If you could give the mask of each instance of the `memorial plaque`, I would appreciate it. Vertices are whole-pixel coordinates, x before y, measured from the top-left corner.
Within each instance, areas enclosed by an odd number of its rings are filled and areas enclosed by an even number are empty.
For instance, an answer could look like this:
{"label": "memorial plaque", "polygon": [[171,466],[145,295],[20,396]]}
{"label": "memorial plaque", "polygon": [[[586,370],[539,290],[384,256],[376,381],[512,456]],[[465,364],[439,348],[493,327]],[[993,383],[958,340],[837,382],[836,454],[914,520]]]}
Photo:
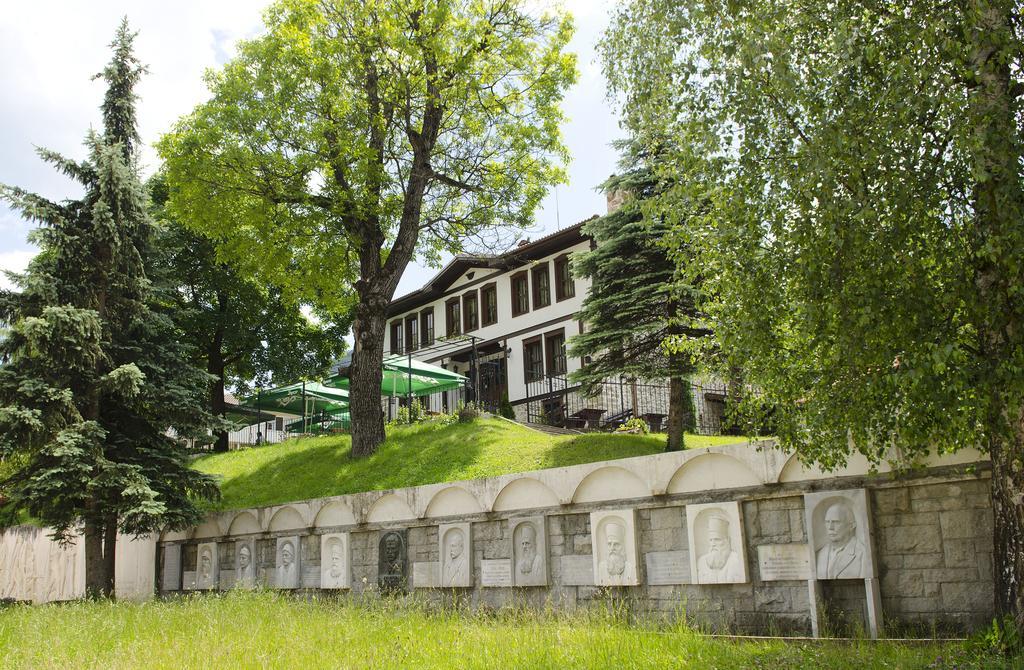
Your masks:
{"label": "memorial plaque", "polygon": [[512,587],[512,561],[507,559],[487,560],[481,560],[481,587]]}
{"label": "memorial plaque", "polygon": [[163,549],[163,559],[161,588],[165,591],[178,591],[181,587],[181,545],[166,545]]}
{"label": "memorial plaque", "polygon": [[568,586],[583,585],[590,586],[594,586],[594,573],[593,558],[588,555],[571,555],[561,557],[560,564],[561,573],[560,584]]}
{"label": "memorial plaque", "polygon": [[392,530],[381,533],[378,549],[378,588],[385,593],[405,590],[407,586],[407,533],[404,529],[400,531]]}
{"label": "memorial plaque", "polygon": [[228,590],[234,587],[237,581],[236,576],[236,571],[233,569],[222,569],[219,573],[219,588],[223,590]]}
{"label": "memorial plaque", "polygon": [[634,509],[594,512],[590,514],[593,555],[592,554],[594,584],[604,586],[636,585],[640,583],[635,524],[636,515]]}
{"label": "memorial plaque", "polygon": [[313,565],[303,562],[300,569],[301,575],[301,588],[321,588],[321,566]]}
{"label": "memorial plaque", "polygon": [[540,586],[548,584],[548,565],[545,516],[537,516],[510,520],[510,533],[513,545],[512,550],[513,563],[511,568],[513,583],[517,586]]}
{"label": "memorial plaque", "polygon": [[762,581],[799,580],[808,580],[812,578],[808,547],[805,543],[761,545],[757,546],[760,577]]}
{"label": "memorial plaque", "polygon": [[340,589],[349,588],[351,583],[350,572],[350,538],[348,533],[332,533],[321,536],[320,567],[321,572],[320,581],[320,588],[327,589]]}
{"label": "memorial plaque", "polygon": [[196,589],[203,590],[216,589],[218,582],[218,576],[219,564],[217,554],[217,543],[213,542],[199,544],[198,548],[196,574]]}
{"label": "memorial plaque", "polygon": [[234,586],[241,588],[253,588],[256,584],[256,566],[254,546],[252,540],[240,540],[236,542],[235,559],[235,573]]}
{"label": "memorial plaque", "polygon": [[864,579],[876,577],[872,548],[872,536],[865,488],[852,490],[826,491],[805,494],[805,521],[809,538],[808,555],[816,579]]}
{"label": "memorial plaque", "polygon": [[471,523],[461,523],[443,525],[439,526],[438,535],[439,548],[441,585],[445,587],[473,587],[472,571],[473,553]]}
{"label": "memorial plaque", "polygon": [[196,590],[197,587],[196,582],[196,571],[183,571],[183,590]]}
{"label": "memorial plaque", "polygon": [[439,569],[439,562],[417,562],[413,564],[412,575],[412,580],[413,588],[435,588],[440,586]]}
{"label": "memorial plaque", "polygon": [[661,551],[659,552],[649,552],[645,554],[645,558],[647,573],[647,583],[651,585],[663,585],[686,584],[691,583],[689,567],[689,559],[686,551]]}
{"label": "memorial plaque", "polygon": [[300,588],[301,584],[300,557],[300,544],[298,535],[278,538],[276,547],[275,578],[274,584],[277,589],[293,589]]}
{"label": "memorial plaque", "polygon": [[686,506],[687,526],[691,581],[700,584],[743,583],[749,582],[739,502],[730,502],[690,505]]}

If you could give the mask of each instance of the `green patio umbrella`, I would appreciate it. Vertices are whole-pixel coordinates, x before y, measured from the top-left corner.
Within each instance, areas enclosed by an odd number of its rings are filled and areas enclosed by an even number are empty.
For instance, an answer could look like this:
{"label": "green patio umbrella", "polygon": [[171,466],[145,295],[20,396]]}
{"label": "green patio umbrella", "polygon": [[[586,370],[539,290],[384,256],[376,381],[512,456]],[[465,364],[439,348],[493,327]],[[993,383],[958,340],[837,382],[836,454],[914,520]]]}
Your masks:
{"label": "green patio umbrella", "polygon": [[[466,384],[467,378],[455,372],[401,355],[395,355],[384,358],[381,396],[404,396],[410,393],[414,395],[428,395],[438,392],[458,389]],[[348,390],[350,381],[347,377],[335,376],[326,381],[329,386]]]}
{"label": "green patio umbrella", "polygon": [[265,390],[244,400],[240,405],[268,412],[279,412],[299,415],[304,418],[299,424],[303,433],[308,423],[308,418],[314,415],[334,414],[348,410],[348,393],[345,389],[327,386],[316,382],[300,382],[293,384]]}

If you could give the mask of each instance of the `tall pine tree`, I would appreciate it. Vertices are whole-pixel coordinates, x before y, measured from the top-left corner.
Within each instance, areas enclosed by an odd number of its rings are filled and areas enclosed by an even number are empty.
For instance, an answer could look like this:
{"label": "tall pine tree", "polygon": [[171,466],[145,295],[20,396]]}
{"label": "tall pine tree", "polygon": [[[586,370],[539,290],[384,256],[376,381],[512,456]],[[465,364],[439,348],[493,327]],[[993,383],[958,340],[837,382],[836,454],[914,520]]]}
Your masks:
{"label": "tall pine tree", "polygon": [[570,354],[588,361],[571,376],[582,385],[585,393],[593,392],[608,379],[624,376],[644,380],[669,379],[669,406],[667,451],[682,450],[685,430],[693,426],[693,403],[689,381],[694,371],[691,357],[680,344],[683,339],[706,336],[709,332],[694,325],[696,287],[678,277],[675,262],[661,242],[670,228],[662,218],[644,216],[643,203],[656,192],[658,184],[646,156],[635,143],[627,141],[619,145],[624,153],[620,163],[623,173],[610,178],[601,187],[612,196],[623,198],[619,208],[586,224],[585,231],[596,243],[594,250],[573,257],[573,272],[591,279],[591,287],[578,318],[586,325],[585,332],[570,340]]}
{"label": "tall pine tree", "polygon": [[189,468],[181,440],[206,435],[212,418],[203,408],[209,377],[189,362],[189,354],[166,311],[155,309],[143,264],[151,231],[147,196],[137,174],[136,86],[145,69],[132,54],[134,35],[123,21],[115,36],[111,63],[97,76],[109,86],[102,106],[103,132],[87,135],[88,160],[79,163],[42,149],[41,157],[84,186],[84,197],[57,203],[13,187],[1,186],[0,195],[29,219],[41,224],[30,237],[41,249],[25,273],[14,278],[21,291],[0,293],[0,321],[7,326],[0,343],[0,457],[11,466],[0,483],[8,514],[25,511],[53,528],[56,540],[71,541],[79,531],[84,535],[87,593],[96,597],[113,595],[117,533],[142,534],[166,527],[181,528],[198,522],[201,513],[193,501],[218,495],[213,480]]}

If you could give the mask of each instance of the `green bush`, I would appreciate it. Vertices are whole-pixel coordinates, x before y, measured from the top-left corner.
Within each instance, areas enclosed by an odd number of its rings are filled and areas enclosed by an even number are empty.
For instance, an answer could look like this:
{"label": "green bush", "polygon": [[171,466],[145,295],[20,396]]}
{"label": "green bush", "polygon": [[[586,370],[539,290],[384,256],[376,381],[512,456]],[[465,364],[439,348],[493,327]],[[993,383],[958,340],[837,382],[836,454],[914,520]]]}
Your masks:
{"label": "green bush", "polygon": [[629,419],[616,429],[616,432],[624,432],[644,434],[647,434],[651,431],[649,425],[642,419],[638,417],[634,417]]}
{"label": "green bush", "polygon": [[475,420],[480,416],[480,412],[474,403],[469,403],[460,407],[458,411],[458,419],[460,423],[468,423]]}
{"label": "green bush", "polygon": [[509,419],[515,420],[515,413],[509,399],[508,393],[504,392],[502,395],[498,412],[499,416]]}

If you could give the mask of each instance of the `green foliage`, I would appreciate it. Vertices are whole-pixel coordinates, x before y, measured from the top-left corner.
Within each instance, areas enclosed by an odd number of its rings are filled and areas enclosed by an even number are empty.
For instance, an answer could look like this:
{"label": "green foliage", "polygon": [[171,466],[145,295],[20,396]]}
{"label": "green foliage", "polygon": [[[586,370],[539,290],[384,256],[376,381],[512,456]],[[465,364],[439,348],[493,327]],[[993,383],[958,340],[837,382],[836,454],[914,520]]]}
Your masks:
{"label": "green foliage", "polygon": [[[569,18],[557,15],[533,16],[514,3],[450,1],[428,4],[386,0],[362,2],[279,0],[265,12],[266,34],[239,44],[237,57],[206,78],[213,97],[182,119],[159,143],[171,186],[171,210],[179,220],[221,241],[220,257],[283,288],[287,297],[312,303],[331,313],[342,313],[354,302],[353,283],[377,279],[367,271],[388,271],[414,246],[427,261],[438,261],[440,251],[458,252],[467,237],[493,225],[526,226],[549,185],[565,177],[552,158],[566,158],[558,133],[561,94],[575,78],[574,56],[562,52],[573,30]],[[375,244],[373,259],[360,254],[364,243]],[[417,231],[398,235],[403,223]],[[392,265],[381,265],[398,250]]]}
{"label": "green foliage", "polygon": [[331,363],[345,352],[344,335],[349,331],[350,321],[345,315],[334,320],[320,312],[321,322],[313,322],[303,314],[301,304],[285,299],[281,290],[244,274],[218,257],[216,246],[211,239],[174,219],[167,210],[168,189],[165,174],[157,173],[148,183],[153,205],[152,214],[155,220],[154,251],[150,259],[149,273],[172,309],[171,313],[199,357],[195,362],[222,379],[223,385],[239,395],[249,395],[255,386],[270,384],[270,379],[287,381],[322,377]]}
{"label": "green foliage", "polygon": [[695,308],[697,289],[695,285],[678,277],[664,240],[671,229],[664,216],[644,216],[644,204],[661,190],[652,166],[659,160],[636,141],[626,141],[616,145],[624,153],[619,165],[623,173],[612,177],[601,186],[606,192],[624,197],[619,209],[586,223],[583,230],[596,242],[594,250],[573,254],[573,274],[590,279],[591,287],[584,299],[579,317],[586,325],[586,331],[569,339],[569,354],[588,361],[570,375],[589,392],[597,391],[608,379],[622,376],[650,380],[692,374],[692,364],[669,355],[681,346],[676,340],[705,336],[707,332]]}
{"label": "green foliage", "polygon": [[616,432],[646,434],[650,433],[650,427],[641,417],[632,417],[626,421],[620,426],[616,428]]}
{"label": "green foliage", "polygon": [[457,411],[458,419],[460,423],[468,423],[477,419],[480,415],[480,410],[473,401],[465,405],[460,405]]}
{"label": "green foliage", "polygon": [[499,667],[562,670],[566,668],[832,668],[839,670],[870,668],[956,668],[967,670],[1002,667],[1000,659],[974,652],[963,642],[908,644],[870,641],[805,643],[780,640],[741,641],[709,637],[683,624],[666,624],[643,615],[631,618],[616,604],[597,602],[569,613],[543,612],[512,606],[496,611],[469,612],[455,607],[420,604],[411,598],[398,601],[310,596],[296,599],[275,591],[235,591],[220,595],[201,594],[144,603],[77,603],[59,607],[15,607],[0,611],[0,644],[6,667],[198,668],[259,666],[272,668],[345,666],[359,668],[447,670],[456,658],[460,667],[478,669]]}
{"label": "green foliage", "polygon": [[402,425],[422,422],[430,418],[418,398],[413,400],[411,406],[399,406],[397,413],[396,418],[391,425]]}
{"label": "green foliage", "polygon": [[510,401],[507,391],[502,393],[501,399],[499,404],[498,415],[511,420],[515,420],[515,413]]}
{"label": "green foliage", "polygon": [[28,513],[54,529],[58,539],[67,539],[83,521],[102,532],[110,523],[131,534],[192,525],[201,517],[192,499],[216,496],[214,480],[188,467],[181,439],[204,437],[212,419],[202,408],[208,376],[188,362],[191,353],[167,313],[155,306],[144,264],[152,229],[146,194],[137,177],[134,87],[144,70],[132,54],[133,35],[123,22],[113,43],[114,58],[100,76],[109,87],[102,107],[104,134],[87,135],[88,160],[78,163],[43,149],[40,157],[82,185],[83,197],[56,203],[14,187],[0,186],[0,195],[27,218],[40,224],[31,237],[41,249],[24,274],[14,277],[20,291],[0,291],[0,321],[9,327],[0,343],[0,460],[3,464],[0,497],[6,500],[5,520]]}
{"label": "green foliage", "polygon": [[[434,421],[388,428],[388,438],[375,455],[357,459],[350,455],[351,435],[289,440],[283,443],[203,457],[194,462],[197,469],[219,477],[223,496],[219,508],[233,509],[358,492],[476,478],[656,453],[664,450],[664,435],[587,434],[576,436],[552,436],[500,419],[481,419],[468,423],[455,422],[454,415]],[[742,442],[744,438],[728,437],[686,436],[687,447],[694,448]]]}

